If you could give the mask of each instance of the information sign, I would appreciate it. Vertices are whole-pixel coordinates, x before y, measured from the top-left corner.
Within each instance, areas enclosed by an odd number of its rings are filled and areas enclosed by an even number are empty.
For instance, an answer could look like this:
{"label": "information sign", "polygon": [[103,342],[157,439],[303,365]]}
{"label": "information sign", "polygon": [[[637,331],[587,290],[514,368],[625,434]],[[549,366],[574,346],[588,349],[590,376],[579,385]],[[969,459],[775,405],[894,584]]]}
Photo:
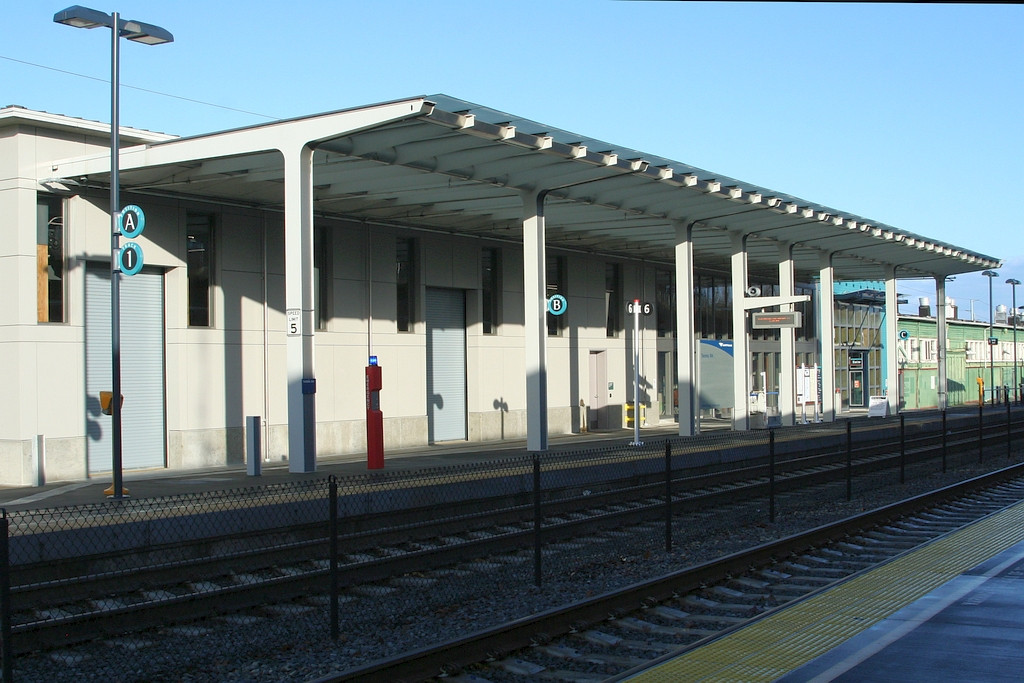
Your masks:
{"label": "information sign", "polygon": [[118,254],[118,263],[121,273],[127,276],[131,276],[138,273],[142,268],[144,262],[142,249],[136,242],[126,242],[121,248]]}
{"label": "information sign", "polygon": [[637,300],[627,302],[627,312],[632,315],[638,311],[643,315],[648,316],[652,314],[654,309],[652,304],[648,302],[641,302]]}
{"label": "information sign", "polygon": [[286,332],[287,336],[301,336],[301,309],[286,309],[286,319],[287,323],[286,328]]}
{"label": "information sign", "polygon": [[127,205],[120,212],[118,218],[118,227],[121,235],[129,239],[133,239],[141,235],[145,227],[145,216],[143,210],[139,207],[135,205]]}
{"label": "information sign", "polygon": [[547,303],[547,311],[553,315],[558,316],[564,314],[567,309],[567,301],[565,297],[559,294],[555,294],[548,298]]}
{"label": "information sign", "polygon": [[802,313],[798,312],[756,312],[752,313],[752,329],[767,329],[796,328],[802,326]]}

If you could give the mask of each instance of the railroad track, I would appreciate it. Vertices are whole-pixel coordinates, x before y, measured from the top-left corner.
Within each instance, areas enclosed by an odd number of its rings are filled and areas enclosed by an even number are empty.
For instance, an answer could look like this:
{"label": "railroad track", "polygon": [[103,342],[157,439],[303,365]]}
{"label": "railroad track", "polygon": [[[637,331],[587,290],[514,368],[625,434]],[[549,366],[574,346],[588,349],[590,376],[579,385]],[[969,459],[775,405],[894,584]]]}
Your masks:
{"label": "railroad track", "polygon": [[1024,465],[1015,465],[994,473],[691,568],[492,629],[361,668],[323,678],[319,683],[342,681],[424,681],[442,677],[447,681],[520,681],[547,680],[580,683],[614,680],[628,670],[639,668],[668,653],[680,653],[758,617],[1016,503],[1024,499]]}
{"label": "railroad track", "polygon": [[[329,576],[327,527],[324,522],[145,548],[137,552],[94,553],[86,557],[15,566],[12,575],[13,652],[23,653],[65,646],[127,631],[165,626],[326,592]],[[398,511],[388,516],[392,526],[382,526],[379,518],[354,516],[343,521],[337,580],[341,589],[358,595],[359,588],[413,573],[435,570],[491,556],[520,553],[534,544],[533,507],[520,493],[485,501],[473,499],[451,504],[439,513],[438,506]],[[665,514],[664,474],[638,473],[622,481],[603,483],[581,492],[570,486],[546,492],[541,533],[546,544],[659,519]],[[766,496],[769,489],[767,457],[726,470],[682,471],[671,481],[673,515]],[[810,454],[791,453],[780,459],[773,488],[778,494],[837,480],[846,466],[832,449]],[[893,446],[873,442],[860,445],[848,467],[856,475],[894,466]],[[941,435],[924,434],[906,442],[913,462],[937,457]],[[947,447],[972,443],[977,436],[971,426],[947,435]],[[582,468],[582,463],[566,463],[564,467]],[[96,520],[84,519],[83,525],[96,525]],[[177,516],[187,516],[188,510],[176,510]]]}

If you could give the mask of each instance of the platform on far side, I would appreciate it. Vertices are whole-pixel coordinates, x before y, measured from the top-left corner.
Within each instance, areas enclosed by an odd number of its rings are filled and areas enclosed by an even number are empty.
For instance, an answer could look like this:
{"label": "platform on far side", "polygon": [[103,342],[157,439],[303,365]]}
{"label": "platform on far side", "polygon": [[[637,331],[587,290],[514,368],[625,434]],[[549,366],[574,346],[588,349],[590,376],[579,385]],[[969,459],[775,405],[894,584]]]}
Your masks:
{"label": "platform on far side", "polygon": [[901,556],[888,563],[779,610],[704,645],[665,657],[644,671],[627,674],[619,679],[643,683],[686,681],[887,681],[915,682],[1020,680],[1024,674],[1024,503],[1019,503]]}

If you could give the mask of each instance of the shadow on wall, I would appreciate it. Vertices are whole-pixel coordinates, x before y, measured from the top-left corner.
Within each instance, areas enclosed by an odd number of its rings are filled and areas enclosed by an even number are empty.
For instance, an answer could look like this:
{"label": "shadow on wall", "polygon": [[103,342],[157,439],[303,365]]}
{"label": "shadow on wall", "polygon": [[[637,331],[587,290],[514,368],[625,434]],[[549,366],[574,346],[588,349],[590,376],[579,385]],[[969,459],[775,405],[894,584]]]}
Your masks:
{"label": "shadow on wall", "polygon": [[503,397],[494,399],[493,404],[494,409],[500,411],[500,437],[503,441],[505,438],[505,416],[509,411],[508,403],[504,401]]}

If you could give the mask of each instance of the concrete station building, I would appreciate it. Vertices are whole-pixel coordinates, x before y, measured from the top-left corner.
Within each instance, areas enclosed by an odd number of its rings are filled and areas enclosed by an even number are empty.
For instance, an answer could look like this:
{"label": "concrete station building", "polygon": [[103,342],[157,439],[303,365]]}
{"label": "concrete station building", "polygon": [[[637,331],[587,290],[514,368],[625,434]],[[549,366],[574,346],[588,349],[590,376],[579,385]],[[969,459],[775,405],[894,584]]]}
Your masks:
{"label": "concrete station building", "polygon": [[[264,460],[287,460],[293,472],[313,471],[318,456],[363,451],[366,446],[365,369],[372,355],[383,369],[380,399],[387,450],[443,442],[526,438],[529,450],[545,451],[549,435],[624,426],[624,405],[638,402],[645,425],[678,421],[679,434],[695,434],[713,416],[739,430],[751,428],[751,391],[775,395],[782,424],[798,422],[799,367],[821,365],[821,417],[832,421],[836,412],[836,360],[835,319],[835,282],[884,281],[886,310],[896,311],[896,278],[931,278],[942,302],[946,276],[1000,267],[998,260],[788,195],[438,94],[185,138],[121,127],[120,203],[144,209],[146,231],[135,240],[144,256],[141,272],[120,278],[124,467],[180,469],[243,463],[245,417],[260,416]],[[111,249],[109,125],[12,106],[0,109],[0,370],[8,387],[0,401],[0,485],[84,479],[111,471],[110,418],[102,412],[98,395],[111,384]],[[650,303],[635,339],[629,302]],[[887,315],[882,335],[896,339],[897,315]],[[896,387],[882,387],[893,412],[899,408]],[[556,316],[547,310],[555,294],[566,302]],[[885,349],[894,368],[896,344]]]}

